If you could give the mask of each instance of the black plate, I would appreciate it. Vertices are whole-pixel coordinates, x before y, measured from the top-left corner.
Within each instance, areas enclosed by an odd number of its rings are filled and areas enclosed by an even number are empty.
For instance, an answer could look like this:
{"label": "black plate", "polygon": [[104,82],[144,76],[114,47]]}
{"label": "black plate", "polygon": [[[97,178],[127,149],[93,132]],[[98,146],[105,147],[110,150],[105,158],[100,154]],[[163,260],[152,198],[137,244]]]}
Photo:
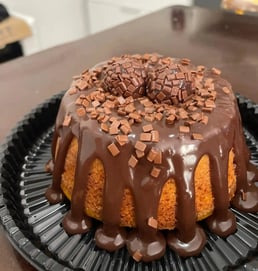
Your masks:
{"label": "black plate", "polygon": [[[12,245],[34,266],[39,270],[122,270],[142,270],[146,271],[167,270],[181,271],[188,270],[216,271],[225,270],[258,270],[258,214],[244,214],[233,209],[237,218],[237,233],[223,239],[207,231],[207,237],[208,241],[200,256],[183,259],[168,249],[164,257],[158,261],[154,261],[150,263],[135,263],[124,248],[112,254],[95,247],[94,237],[94,229],[88,234],[69,236],[65,233],[60,224],[63,216],[69,208],[68,202],[50,206],[44,196],[44,192],[51,181],[51,175],[45,172],[44,165],[50,158],[50,148],[53,126],[62,94],[60,93],[36,108],[20,122],[7,139],[6,143],[2,147],[0,161],[0,219]],[[258,106],[246,99],[238,95],[239,106],[242,117],[247,142],[251,152],[251,159],[258,167],[258,141],[254,135],[258,135]]]}

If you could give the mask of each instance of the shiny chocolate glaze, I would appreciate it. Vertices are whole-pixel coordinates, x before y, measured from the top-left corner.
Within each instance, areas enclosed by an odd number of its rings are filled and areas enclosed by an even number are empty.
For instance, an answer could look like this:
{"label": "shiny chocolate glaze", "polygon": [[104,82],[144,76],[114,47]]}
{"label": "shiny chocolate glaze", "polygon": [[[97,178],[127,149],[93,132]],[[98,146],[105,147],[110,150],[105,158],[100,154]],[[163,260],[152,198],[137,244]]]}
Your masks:
{"label": "shiny chocolate glaze", "polygon": [[[116,59],[102,63],[90,70],[75,78],[71,87],[63,97],[56,121],[55,131],[52,148],[53,172],[53,182],[46,192],[46,196],[51,203],[61,201],[63,197],[60,186],[67,151],[73,137],[78,138],[78,150],[75,179],[71,202],[71,209],[64,219],[63,224],[65,230],[70,234],[86,232],[91,225],[90,220],[84,213],[85,192],[87,185],[87,180],[92,162],[98,157],[104,165],[105,175],[105,184],[103,196],[102,226],[96,231],[95,238],[97,246],[112,251],[126,245],[130,254],[137,260],[149,261],[160,258],[165,252],[166,243],[182,257],[197,255],[202,249],[206,241],[204,230],[196,222],[194,179],[195,170],[200,160],[204,155],[208,155],[210,162],[210,170],[212,191],[214,199],[214,213],[206,219],[209,229],[214,233],[223,237],[228,235],[236,230],[236,219],[230,208],[228,189],[228,164],[229,152],[233,150],[235,157],[237,189],[232,204],[240,210],[258,212],[258,190],[255,184],[257,172],[255,167],[249,166],[249,154],[244,139],[239,111],[230,84],[220,77],[218,70],[212,70],[202,67],[194,67],[189,61],[167,58],[166,60],[174,64],[186,73],[190,71],[195,92],[176,105],[177,108],[184,108],[188,113],[188,119],[176,112],[176,117],[174,123],[168,123],[165,118],[170,109],[174,109],[175,104],[164,105],[167,109],[162,112],[162,119],[138,118],[131,124],[127,142],[121,146],[118,145],[114,135],[103,130],[99,121],[87,110],[95,100],[91,96],[97,91],[106,95],[104,100],[109,98],[116,101],[114,97],[110,98],[102,83],[106,70]],[[158,206],[163,186],[169,178],[174,178],[176,185],[177,200],[176,213],[176,229],[165,235],[155,227],[148,224],[149,218],[157,219]],[[125,188],[129,188],[133,196],[135,209],[136,228],[128,233],[120,226],[120,208]],[[155,141],[144,142],[146,146],[143,157],[137,159],[137,166],[127,165],[131,155],[135,155],[135,145],[139,139],[145,125],[152,123],[154,131],[159,131],[159,140]],[[193,120],[192,115],[186,105],[194,100],[194,96],[199,96],[205,105],[206,94],[199,90],[209,88],[215,103],[209,111],[203,110],[204,104],[195,110],[202,116],[202,120]],[[141,61],[147,74],[162,62],[163,58],[159,56],[148,55],[138,56],[122,56],[126,58],[136,57],[137,61]],[[147,159],[147,154],[153,148],[162,152],[162,160],[154,166],[159,170],[157,175],[151,174],[154,164]],[[129,115],[120,114],[119,108],[121,104],[115,103],[109,116],[119,119],[130,119]],[[133,99],[133,104],[139,114],[144,111],[143,100],[147,97]],[[111,153],[106,147],[113,143],[117,144],[119,150],[118,154]],[[78,112],[81,105],[77,100],[83,96],[87,101],[86,106]],[[186,126],[186,121],[190,131],[182,132],[179,127]],[[194,139],[193,134],[201,134],[201,140]],[[69,115],[69,123],[64,121]],[[56,153],[57,139],[59,148]],[[123,133],[119,129],[118,134]]]}

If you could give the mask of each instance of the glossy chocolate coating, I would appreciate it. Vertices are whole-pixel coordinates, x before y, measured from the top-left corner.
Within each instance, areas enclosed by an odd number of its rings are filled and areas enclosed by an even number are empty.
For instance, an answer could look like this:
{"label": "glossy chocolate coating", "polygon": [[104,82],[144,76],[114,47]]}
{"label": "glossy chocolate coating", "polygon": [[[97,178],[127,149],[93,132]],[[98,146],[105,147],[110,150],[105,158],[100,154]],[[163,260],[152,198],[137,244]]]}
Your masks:
{"label": "glossy chocolate coating", "polygon": [[[105,62],[86,72],[76,79],[68,92],[64,95],[57,118],[52,154],[55,153],[57,138],[60,138],[57,154],[53,156],[53,183],[45,194],[51,203],[53,193],[60,193],[61,175],[63,171],[66,153],[73,137],[78,138],[78,151],[74,186],[71,202],[71,211],[66,215],[63,225],[68,234],[79,233],[87,231],[90,225],[89,218],[84,215],[85,190],[87,185],[87,177],[92,163],[97,157],[102,161],[105,171],[105,184],[103,196],[103,206],[102,217],[103,227],[97,231],[95,237],[97,245],[110,251],[120,248],[126,243],[129,253],[137,260],[149,261],[159,258],[164,254],[166,244],[164,234],[147,224],[149,217],[157,218],[157,213],[161,192],[164,185],[169,178],[174,178],[177,189],[176,229],[167,235],[167,244],[181,256],[190,256],[198,254],[205,244],[206,237],[203,230],[196,222],[194,179],[195,169],[203,155],[208,155],[210,160],[211,183],[214,200],[214,212],[207,220],[207,224],[211,231],[221,236],[225,236],[235,231],[236,227],[235,217],[229,209],[228,180],[228,164],[229,152],[233,149],[235,156],[237,189],[233,204],[242,210],[253,211],[258,211],[258,190],[253,181],[248,182],[247,173],[249,158],[242,130],[240,117],[235,97],[228,82],[220,77],[219,73],[202,67],[196,67],[188,63],[184,68],[184,72],[194,75],[191,79],[194,87],[186,98],[181,100],[177,105],[174,122],[169,124],[166,120],[168,113],[174,110],[174,105],[166,105],[161,119],[151,119],[152,114],[147,118],[140,115],[144,110],[142,103],[145,98],[135,99],[129,103],[133,105],[140,116],[134,119],[130,126],[127,143],[119,148],[118,152],[110,152],[106,147],[116,142],[114,134],[104,132],[97,118],[96,109],[86,110],[95,105],[104,104],[104,100],[115,101],[110,117],[127,120],[134,117],[129,113],[121,115],[121,108],[124,102],[118,104],[116,98],[111,97],[103,85],[103,77],[111,62]],[[120,228],[120,209],[123,195],[125,188],[129,188],[133,195],[135,207],[135,216],[137,228],[126,236],[124,230]],[[138,159],[138,163],[134,166],[128,166],[131,155],[135,155],[135,147],[142,131],[142,127],[150,123],[159,134],[159,140],[155,141],[145,142],[143,157]],[[147,159],[147,155],[153,147],[162,153],[162,160],[155,165],[156,173],[152,175],[154,164]],[[137,56],[135,56],[144,65],[145,69],[155,69],[156,61],[151,61],[152,55]],[[194,106],[200,98],[201,105],[197,109],[199,117],[194,116],[188,106]],[[182,67],[179,59],[168,59],[178,67]],[[201,134],[202,140],[193,139],[193,134]],[[91,96],[97,91],[101,99],[97,100]],[[64,125],[65,116],[70,116],[70,122]],[[82,95],[87,101],[85,106],[81,104]],[[190,128],[184,128],[187,121]],[[159,56],[160,61],[165,59]]]}

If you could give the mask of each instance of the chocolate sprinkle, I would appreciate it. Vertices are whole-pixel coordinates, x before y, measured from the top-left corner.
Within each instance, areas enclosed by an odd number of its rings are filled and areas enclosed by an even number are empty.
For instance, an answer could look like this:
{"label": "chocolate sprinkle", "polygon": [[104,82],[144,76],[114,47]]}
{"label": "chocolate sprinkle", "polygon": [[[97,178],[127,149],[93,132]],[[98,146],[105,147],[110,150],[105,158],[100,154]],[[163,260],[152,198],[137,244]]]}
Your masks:
{"label": "chocolate sprinkle", "polygon": [[135,145],[135,149],[140,151],[143,152],[144,152],[147,146],[145,146],[147,145],[140,141],[137,141]]}
{"label": "chocolate sprinkle", "polygon": [[[146,93],[149,98],[156,103],[163,103],[168,104],[175,105],[179,103],[183,103],[187,98],[191,94],[195,93],[195,87],[194,78],[190,72],[190,74],[181,72],[181,70],[184,70],[183,66],[180,64],[175,65],[172,59],[168,58],[165,64],[161,62],[154,70],[150,70],[148,74],[149,79],[147,84]],[[186,63],[185,61],[182,62]]]}
{"label": "chocolate sprinkle", "polygon": [[150,174],[152,177],[157,178],[159,175],[161,171],[162,170],[156,167],[153,167]]}
{"label": "chocolate sprinkle", "polygon": [[130,97],[136,98],[141,97],[145,95],[145,81],[146,75],[143,74],[144,67],[140,61],[134,58],[125,57],[123,58],[116,58],[108,68],[105,72],[103,82],[103,86],[111,93],[115,95],[120,95],[124,97]]}
{"label": "chocolate sprinkle", "polygon": [[180,126],[179,128],[179,132],[182,133],[189,133],[190,132],[190,128],[187,126]]}
{"label": "chocolate sprinkle", "polygon": [[153,128],[152,124],[146,124],[148,125],[144,125],[142,128],[144,132],[149,132],[153,130]]}
{"label": "chocolate sprinkle", "polygon": [[107,148],[111,154],[113,156],[117,156],[120,152],[116,145],[114,144],[116,143],[111,143],[111,144],[107,146]]}
{"label": "chocolate sprinkle", "polygon": [[76,111],[78,116],[81,117],[85,116],[86,112],[86,110],[82,107],[78,108]]}
{"label": "chocolate sprinkle", "polygon": [[192,136],[193,139],[196,140],[203,140],[203,136],[202,135],[197,133],[193,133]]}
{"label": "chocolate sprinkle", "polygon": [[140,136],[140,140],[143,141],[147,141],[147,142],[152,140],[152,134],[150,133],[141,133]]}
{"label": "chocolate sprinkle", "polygon": [[134,155],[131,155],[130,160],[129,158],[128,164],[130,167],[135,168],[136,164],[137,166],[138,160]]}

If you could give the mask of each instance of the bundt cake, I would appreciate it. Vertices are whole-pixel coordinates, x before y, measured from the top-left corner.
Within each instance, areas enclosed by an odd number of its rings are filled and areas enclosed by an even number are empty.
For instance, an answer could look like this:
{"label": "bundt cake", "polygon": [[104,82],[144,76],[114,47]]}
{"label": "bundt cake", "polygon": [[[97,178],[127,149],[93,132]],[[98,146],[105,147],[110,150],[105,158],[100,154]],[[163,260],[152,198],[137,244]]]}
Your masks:
{"label": "bundt cake", "polygon": [[176,59],[153,54],[116,56],[73,78],[72,85],[63,97],[56,120],[52,146],[52,158],[47,165],[47,169],[53,173],[53,181],[45,194],[50,203],[61,202],[65,195],[71,202],[71,209],[65,216],[62,224],[68,234],[73,234],[87,232],[91,226],[91,217],[102,222],[95,232],[96,245],[109,251],[114,251],[126,245],[129,252],[136,261],[149,261],[160,258],[165,252],[166,244],[182,257],[198,255],[205,244],[206,238],[203,228],[196,222],[205,219],[208,229],[219,236],[225,237],[236,230],[236,218],[229,208],[231,203],[240,210],[251,212],[258,212],[258,190],[255,184],[255,174],[246,174],[256,168],[249,165],[249,153],[245,143],[237,103],[230,84],[220,76],[221,71],[215,68],[209,69],[203,66],[194,66],[189,59]]}

